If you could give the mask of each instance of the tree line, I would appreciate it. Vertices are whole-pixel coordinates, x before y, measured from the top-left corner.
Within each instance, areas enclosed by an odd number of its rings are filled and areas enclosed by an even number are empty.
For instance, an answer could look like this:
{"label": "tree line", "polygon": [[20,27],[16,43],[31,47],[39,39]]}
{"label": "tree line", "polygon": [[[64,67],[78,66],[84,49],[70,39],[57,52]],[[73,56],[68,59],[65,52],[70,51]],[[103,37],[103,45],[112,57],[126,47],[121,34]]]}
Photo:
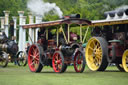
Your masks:
{"label": "tree line", "polygon": [[[128,4],[128,0],[118,0],[120,1],[116,0],[43,0],[43,1],[52,3],[56,3],[57,6],[63,11],[63,15],[68,15],[77,13],[81,15],[81,18],[85,18],[90,20],[94,20],[103,19],[104,17],[103,15],[105,11],[107,11],[114,10],[114,9],[123,5],[127,5]],[[25,11],[25,14],[26,16],[29,11],[27,8],[27,4],[28,0],[0,0],[0,16],[4,16],[4,15],[3,11],[5,10],[9,10],[10,12],[10,16],[18,16],[17,10],[18,11]],[[44,16],[43,20],[47,21],[51,20],[55,20],[59,18],[58,17],[57,15],[53,15],[53,17],[50,13],[45,16]],[[90,34],[91,33],[87,34],[90,35]],[[12,19],[11,17],[10,20]],[[28,19],[27,20],[28,22]]]}
{"label": "tree line", "polygon": [[[73,13],[78,13],[80,14],[82,18],[86,18],[92,20],[98,19],[102,19],[103,17],[103,13],[106,11],[115,9],[115,8],[120,6],[122,5],[126,5],[128,4],[128,0],[119,0],[121,1],[115,0],[44,0],[45,2],[56,3],[58,7],[59,6],[62,11],[63,11],[64,15],[75,14]],[[28,11],[27,6],[27,1],[29,0],[0,0],[0,16],[3,16],[4,15],[3,11],[5,10],[9,10],[10,12],[10,16],[16,16],[18,15],[17,11],[21,10],[25,11],[26,16]],[[49,16],[49,15],[48,13],[45,17],[46,20],[50,20],[58,18],[55,16]]]}

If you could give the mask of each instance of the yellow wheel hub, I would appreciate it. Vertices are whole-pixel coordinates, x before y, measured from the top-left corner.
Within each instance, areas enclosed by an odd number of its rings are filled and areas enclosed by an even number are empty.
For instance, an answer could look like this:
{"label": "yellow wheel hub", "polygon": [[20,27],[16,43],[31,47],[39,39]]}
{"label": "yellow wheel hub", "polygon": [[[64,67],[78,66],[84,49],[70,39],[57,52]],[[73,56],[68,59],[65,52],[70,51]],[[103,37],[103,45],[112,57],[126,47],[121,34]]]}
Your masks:
{"label": "yellow wheel hub", "polygon": [[93,37],[94,38],[92,38],[89,40],[87,45],[86,48],[85,52],[86,60],[88,66],[92,71],[96,71],[100,66],[102,61],[102,51],[100,43],[97,39]]}
{"label": "yellow wheel hub", "polygon": [[126,50],[123,54],[122,61],[122,65],[125,71],[128,72],[128,50]]}

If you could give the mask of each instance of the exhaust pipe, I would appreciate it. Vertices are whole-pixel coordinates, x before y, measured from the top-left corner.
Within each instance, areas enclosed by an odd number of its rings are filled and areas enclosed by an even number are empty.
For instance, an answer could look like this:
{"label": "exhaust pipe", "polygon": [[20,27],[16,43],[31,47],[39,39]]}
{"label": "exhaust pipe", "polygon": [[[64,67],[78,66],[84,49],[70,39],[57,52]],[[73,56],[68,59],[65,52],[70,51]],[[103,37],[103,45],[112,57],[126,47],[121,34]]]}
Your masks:
{"label": "exhaust pipe", "polygon": [[72,15],[63,16],[62,19],[66,19],[73,18],[80,18],[80,14],[70,14]]}

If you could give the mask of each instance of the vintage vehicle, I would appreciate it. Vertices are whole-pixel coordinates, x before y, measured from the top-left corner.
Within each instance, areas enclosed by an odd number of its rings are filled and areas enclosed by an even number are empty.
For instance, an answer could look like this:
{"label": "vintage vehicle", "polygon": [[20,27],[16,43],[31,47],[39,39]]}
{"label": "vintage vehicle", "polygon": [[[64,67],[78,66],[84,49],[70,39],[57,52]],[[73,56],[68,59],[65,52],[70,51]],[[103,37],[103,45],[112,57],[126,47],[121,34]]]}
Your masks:
{"label": "vintage vehicle", "polygon": [[[22,26],[24,29],[27,29],[27,28],[33,28],[34,29],[35,28],[36,29],[36,28],[40,28],[40,32],[38,32],[38,41],[31,45],[28,52],[28,64],[30,71],[32,71],[32,72],[41,72],[42,69],[44,66],[51,66],[53,68],[54,72],[61,73],[66,71],[68,65],[71,65],[72,64],[74,65],[74,68],[76,72],[83,72],[85,67],[85,58],[83,52],[82,52],[82,43],[81,42],[78,42],[78,35],[75,34],[75,33],[70,32],[70,29],[77,26],[77,27],[80,26],[80,30],[82,29],[82,25],[87,25],[87,24],[91,24],[91,22],[85,19],[76,18],[76,17],[75,18],[73,16],[76,16],[76,15],[72,15],[72,17],[69,16],[66,16],[67,17],[61,20],[57,20],[57,21],[49,21],[49,22],[43,22],[38,24],[27,24],[27,25],[24,25]],[[81,35],[80,35],[80,38],[81,38]],[[77,15],[79,17],[79,15]]]}
{"label": "vintage vehicle", "polygon": [[0,66],[2,67],[6,67],[8,63],[9,59],[8,55],[9,57],[9,55],[12,56],[13,59],[16,54],[18,50],[17,44],[12,40],[9,40],[5,34],[4,32],[0,32],[0,62],[1,62]]}
{"label": "vintage vehicle", "polygon": [[106,20],[100,20],[92,21],[92,25],[91,23],[90,27],[94,27],[94,28],[91,33],[93,37],[90,38],[87,43],[85,52],[86,60],[88,67],[93,71],[104,71],[107,67],[109,62],[110,63],[115,63],[115,64],[120,71],[124,71],[128,72],[128,9],[123,9],[125,10],[113,11],[105,12],[105,16],[107,16]]}
{"label": "vintage vehicle", "polygon": [[[0,32],[0,67],[6,67],[8,64],[8,62],[15,62],[13,63],[20,65],[18,66],[23,66],[21,65],[25,66],[27,63],[27,59],[25,53],[22,51],[18,52],[18,44],[14,41],[14,37],[12,36],[10,37],[13,39],[8,38],[4,32]],[[12,27],[12,24],[10,24],[10,27]],[[9,34],[12,35],[11,33]]]}

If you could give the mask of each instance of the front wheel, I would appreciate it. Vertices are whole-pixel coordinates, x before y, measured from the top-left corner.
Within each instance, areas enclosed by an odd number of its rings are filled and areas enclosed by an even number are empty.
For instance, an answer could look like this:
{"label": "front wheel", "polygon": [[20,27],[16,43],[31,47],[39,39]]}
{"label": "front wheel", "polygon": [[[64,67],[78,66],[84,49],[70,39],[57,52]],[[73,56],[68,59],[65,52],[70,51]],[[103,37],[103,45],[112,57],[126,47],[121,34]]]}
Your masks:
{"label": "front wheel", "polygon": [[8,64],[8,54],[7,53],[2,51],[0,57],[0,67],[6,67]]}
{"label": "front wheel", "polygon": [[53,70],[58,73],[61,73],[66,71],[67,66],[64,62],[64,58],[61,52],[60,51],[56,51],[53,56],[52,62]]}
{"label": "front wheel", "polygon": [[76,53],[75,52],[74,61],[74,67],[75,71],[80,73],[84,71],[85,65],[85,57],[83,53],[83,52],[78,49]]}
{"label": "front wheel", "polygon": [[100,37],[93,37],[88,41],[85,52],[86,60],[88,67],[93,71],[104,71],[106,68],[108,64],[107,58],[108,56],[108,47],[107,42],[104,38]]}
{"label": "front wheel", "polygon": [[127,71],[128,73],[128,50],[127,50],[123,53],[122,60],[122,65],[126,73]]}
{"label": "front wheel", "polygon": [[43,51],[42,47],[38,44],[34,44],[30,46],[28,53],[28,65],[30,69],[30,71],[35,72],[40,72],[42,70],[43,66],[40,61]]}
{"label": "front wheel", "polygon": [[26,52],[20,51],[19,53],[18,51],[17,58],[17,62],[19,66],[26,66],[27,62],[27,56]]}

